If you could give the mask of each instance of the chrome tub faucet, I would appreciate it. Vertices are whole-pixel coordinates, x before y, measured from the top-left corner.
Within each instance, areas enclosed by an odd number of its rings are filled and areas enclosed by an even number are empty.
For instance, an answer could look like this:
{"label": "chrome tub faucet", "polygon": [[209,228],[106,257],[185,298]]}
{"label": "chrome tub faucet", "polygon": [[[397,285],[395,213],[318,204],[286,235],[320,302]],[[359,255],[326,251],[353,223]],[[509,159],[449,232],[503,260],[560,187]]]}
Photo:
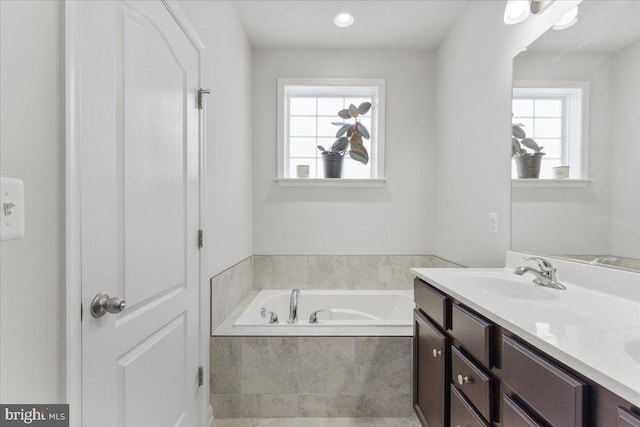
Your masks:
{"label": "chrome tub faucet", "polygon": [[290,301],[289,319],[286,322],[290,324],[298,323],[298,302],[300,294],[300,290],[296,288],[291,292]]}
{"label": "chrome tub faucet", "polygon": [[517,267],[514,271],[515,274],[521,276],[526,273],[531,273],[537,278],[532,281],[539,285],[561,290],[566,290],[566,287],[556,280],[556,268],[546,259],[538,257],[523,258],[526,262],[532,260],[537,262],[540,270],[536,270],[535,268],[524,266]]}

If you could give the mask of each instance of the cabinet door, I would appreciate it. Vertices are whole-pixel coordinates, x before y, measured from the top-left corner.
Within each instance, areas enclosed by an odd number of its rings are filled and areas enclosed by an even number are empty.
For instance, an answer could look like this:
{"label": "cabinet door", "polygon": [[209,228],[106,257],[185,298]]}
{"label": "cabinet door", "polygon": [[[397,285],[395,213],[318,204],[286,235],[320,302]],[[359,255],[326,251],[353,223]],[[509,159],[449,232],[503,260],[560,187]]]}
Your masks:
{"label": "cabinet door", "polygon": [[617,407],[617,422],[616,427],[640,427],[640,415],[635,414],[623,408]]}
{"label": "cabinet door", "polygon": [[449,401],[448,397],[449,393],[447,385],[448,379],[449,339],[441,332],[424,316],[416,310],[414,314],[414,359],[413,363],[414,375],[414,407],[421,421],[428,423],[429,427],[441,427],[448,426]]}

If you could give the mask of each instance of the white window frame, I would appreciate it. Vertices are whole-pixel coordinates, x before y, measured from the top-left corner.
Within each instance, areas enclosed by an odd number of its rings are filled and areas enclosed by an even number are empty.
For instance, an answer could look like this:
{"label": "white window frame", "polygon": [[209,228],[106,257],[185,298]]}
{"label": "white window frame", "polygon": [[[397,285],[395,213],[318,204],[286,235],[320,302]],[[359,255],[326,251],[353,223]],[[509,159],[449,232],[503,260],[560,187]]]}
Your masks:
{"label": "white window frame", "polygon": [[[536,93],[533,97],[541,99],[545,97],[556,98],[561,97],[565,98],[563,116],[566,117],[563,121],[563,157],[567,156],[573,166],[578,165],[579,171],[578,176],[574,176],[571,181],[580,180],[588,180],[589,162],[589,82],[581,81],[539,81],[514,81],[512,98],[518,98],[516,92],[528,89],[535,89]],[[573,154],[568,139],[569,131],[580,139],[580,155]],[[569,93],[575,89],[581,89],[580,108],[576,105],[575,98]],[[546,181],[551,179],[543,179],[540,181]],[[574,124],[579,120],[579,125]],[[541,89],[549,89],[542,92]]]}
{"label": "white window frame", "polygon": [[[280,78],[277,82],[277,111],[277,172],[276,179],[280,185],[296,185],[300,183],[309,183],[321,186],[328,181],[342,185],[375,185],[384,183],[385,151],[385,79],[334,79]],[[290,94],[301,95],[318,95],[323,93],[332,94],[341,97],[354,97],[363,95],[372,96],[372,88],[374,93],[372,97],[371,121],[370,178],[350,179],[298,179],[289,173],[288,128],[289,113],[287,109],[287,99]],[[336,111],[336,121],[340,120]]]}

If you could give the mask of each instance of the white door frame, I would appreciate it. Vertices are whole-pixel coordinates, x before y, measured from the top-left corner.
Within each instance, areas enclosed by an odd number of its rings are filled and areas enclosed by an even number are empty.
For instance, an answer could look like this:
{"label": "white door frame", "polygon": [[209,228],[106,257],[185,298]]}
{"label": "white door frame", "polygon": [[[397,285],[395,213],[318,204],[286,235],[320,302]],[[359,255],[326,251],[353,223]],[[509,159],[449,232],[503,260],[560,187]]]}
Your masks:
{"label": "white door frame", "polygon": [[[65,277],[65,329],[62,334],[64,366],[61,366],[64,390],[62,394],[69,404],[71,426],[81,426],[82,414],[82,345],[81,304],[82,298],[81,275],[81,239],[80,168],[78,138],[80,112],[77,105],[78,91],[77,47],[78,33],[78,0],[65,0],[61,21],[64,36],[65,94]],[[209,358],[208,283],[204,267],[206,247],[199,250],[199,361],[204,370],[204,383],[198,392],[198,426],[203,427],[208,426],[213,418],[212,409],[209,403]],[[202,51],[205,47],[177,0],[159,0],[164,4],[197,51],[199,66],[199,87],[203,87]],[[199,229],[205,229],[205,180],[206,176],[205,151],[205,121],[204,110],[200,110],[198,115],[199,127]],[[84,307],[84,316],[88,315],[89,307]]]}

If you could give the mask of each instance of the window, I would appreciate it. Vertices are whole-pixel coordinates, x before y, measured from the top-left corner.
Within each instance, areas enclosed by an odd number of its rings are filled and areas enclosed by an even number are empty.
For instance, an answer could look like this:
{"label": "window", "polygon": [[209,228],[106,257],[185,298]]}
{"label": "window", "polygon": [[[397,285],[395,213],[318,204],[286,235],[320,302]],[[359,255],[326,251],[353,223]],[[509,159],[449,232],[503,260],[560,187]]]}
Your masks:
{"label": "window", "polygon": [[372,108],[359,119],[370,132],[370,139],[363,141],[369,153],[369,161],[366,166],[345,156],[343,168],[343,178],[360,179],[380,179],[384,177],[384,80],[360,80],[278,79],[278,178],[296,178],[296,165],[309,165],[309,179],[323,179],[323,156],[316,146],[321,145],[328,148],[335,142],[338,129],[332,122],[344,122],[336,113],[352,104],[358,106],[364,102],[371,102]]}
{"label": "window", "polygon": [[[588,123],[587,114],[588,87],[585,83],[577,82],[516,82],[513,91],[513,101],[512,105],[513,123],[522,123],[527,136],[532,138],[542,147],[545,154],[542,161],[540,179],[553,179],[553,167],[563,165],[570,166],[570,179],[586,179],[587,132],[583,127],[583,123]],[[512,178],[517,178],[515,162],[512,163]]]}

